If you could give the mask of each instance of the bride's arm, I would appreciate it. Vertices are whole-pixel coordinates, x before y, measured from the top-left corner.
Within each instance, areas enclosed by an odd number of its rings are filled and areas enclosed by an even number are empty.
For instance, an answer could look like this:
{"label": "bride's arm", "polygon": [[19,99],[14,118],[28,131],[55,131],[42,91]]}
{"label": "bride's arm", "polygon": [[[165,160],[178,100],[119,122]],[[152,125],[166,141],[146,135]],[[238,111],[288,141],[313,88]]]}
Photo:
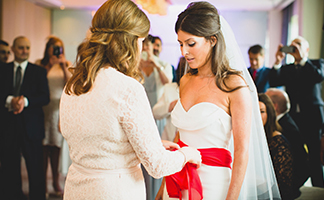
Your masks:
{"label": "bride's arm", "polygon": [[[252,106],[250,92],[248,87],[245,87],[232,92],[229,95],[229,105],[230,111],[232,118],[232,124],[234,143],[234,158],[233,163],[231,180],[229,188],[227,195],[226,200],[238,199],[240,192],[244,179],[248,161],[249,140],[251,129]],[[231,82],[234,82],[235,85],[246,85],[242,78],[231,78]]]}

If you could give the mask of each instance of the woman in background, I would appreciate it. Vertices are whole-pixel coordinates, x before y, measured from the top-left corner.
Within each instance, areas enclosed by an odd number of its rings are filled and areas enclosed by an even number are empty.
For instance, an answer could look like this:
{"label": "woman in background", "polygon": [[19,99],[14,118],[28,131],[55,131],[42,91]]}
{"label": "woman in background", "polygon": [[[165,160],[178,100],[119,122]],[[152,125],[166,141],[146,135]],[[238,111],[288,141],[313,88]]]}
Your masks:
{"label": "woman in background", "polygon": [[[50,103],[43,107],[44,112],[45,130],[45,137],[43,141],[44,166],[45,178],[47,181],[46,174],[47,174],[48,160],[50,161],[52,173],[53,183],[53,187],[55,192],[57,196],[62,196],[63,192],[59,183],[59,163],[61,150],[63,143],[64,139],[59,129],[59,107],[61,95],[66,82],[67,82],[71,75],[67,68],[72,64],[65,59],[64,50],[64,46],[62,40],[56,37],[52,36],[47,41],[44,53],[44,57],[40,60],[35,63],[43,67],[47,70],[47,75],[49,87],[50,95]],[[46,189],[47,192],[47,186]]]}
{"label": "woman in background", "polygon": [[261,116],[263,123],[270,151],[271,156],[275,171],[276,176],[278,183],[281,196],[283,200],[293,199],[292,187],[293,169],[292,170],[293,159],[289,144],[286,138],[279,132],[281,128],[276,119],[276,114],[275,109],[271,100],[266,94],[262,93],[259,96],[259,103]]}
{"label": "woman in background", "polygon": [[[150,24],[146,15],[130,0],[108,0],[98,9],[92,20],[91,30],[92,34],[78,54],[76,65],[62,95],[60,107],[60,122],[62,133],[69,146],[72,163],[67,176],[64,193],[64,200],[87,199],[127,200],[131,199],[145,200],[145,189],[144,180],[140,165],[140,162],[152,176],[157,178],[180,171],[188,161],[200,165],[201,160],[199,152],[193,148],[183,148],[175,152],[170,152],[163,147],[143,85],[139,81],[141,77],[141,73],[138,68],[143,39],[148,35]],[[164,145],[177,146],[169,142]]]}
{"label": "woman in background", "polygon": [[176,133],[176,127],[172,124],[171,119],[171,112],[173,109],[179,98],[179,86],[180,78],[183,76],[186,62],[184,57],[180,57],[178,65],[176,72],[177,77],[177,82],[175,82],[169,83],[164,86],[164,90],[163,94],[156,104],[154,105],[153,110],[153,114],[155,119],[159,120],[165,118],[166,118],[166,124],[163,131],[161,138],[164,140],[173,141],[175,137]]}
{"label": "woman in background", "polygon": [[[154,45],[154,38],[152,35],[148,35],[143,42],[143,50],[141,55],[141,59],[139,67],[142,74],[144,82],[143,85],[152,109],[155,104],[156,104],[158,100],[162,95],[164,90],[164,86],[172,81],[173,76],[172,71],[172,66],[169,64],[163,61],[158,57],[154,55],[153,49]],[[154,198],[161,185],[162,179],[155,179],[147,173],[147,171],[143,168],[144,177],[146,186],[147,198],[149,200]],[[160,136],[162,135],[166,122],[166,118],[160,119],[155,119],[157,125]]]}

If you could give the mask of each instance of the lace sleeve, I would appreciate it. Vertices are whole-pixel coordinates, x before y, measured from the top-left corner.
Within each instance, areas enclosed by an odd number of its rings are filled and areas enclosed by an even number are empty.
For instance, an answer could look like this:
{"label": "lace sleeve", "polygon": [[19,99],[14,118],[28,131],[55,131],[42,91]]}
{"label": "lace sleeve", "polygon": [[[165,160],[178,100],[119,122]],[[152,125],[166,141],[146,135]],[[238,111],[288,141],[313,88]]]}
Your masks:
{"label": "lace sleeve", "polygon": [[138,83],[127,88],[122,94],[120,103],[118,109],[120,111],[119,118],[119,122],[135,152],[137,156],[150,175],[157,178],[175,173],[181,170],[184,160],[182,153],[178,152],[173,152],[165,150],[162,144],[152,113],[148,100],[143,87]]}

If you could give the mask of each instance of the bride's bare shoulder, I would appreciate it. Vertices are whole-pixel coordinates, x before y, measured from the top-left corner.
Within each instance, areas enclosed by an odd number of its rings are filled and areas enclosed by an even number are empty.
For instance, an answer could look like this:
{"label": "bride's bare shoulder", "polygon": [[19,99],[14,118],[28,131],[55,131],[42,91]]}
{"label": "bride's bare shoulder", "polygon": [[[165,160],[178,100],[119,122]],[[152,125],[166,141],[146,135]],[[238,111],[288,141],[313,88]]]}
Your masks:
{"label": "bride's bare shoulder", "polygon": [[183,75],[180,80],[180,87],[186,85],[186,84],[189,80],[191,76],[191,75],[187,73],[188,74]]}
{"label": "bride's bare shoulder", "polygon": [[244,87],[248,85],[247,84],[243,78],[242,76],[238,75],[229,75],[225,80],[226,85],[230,88]]}

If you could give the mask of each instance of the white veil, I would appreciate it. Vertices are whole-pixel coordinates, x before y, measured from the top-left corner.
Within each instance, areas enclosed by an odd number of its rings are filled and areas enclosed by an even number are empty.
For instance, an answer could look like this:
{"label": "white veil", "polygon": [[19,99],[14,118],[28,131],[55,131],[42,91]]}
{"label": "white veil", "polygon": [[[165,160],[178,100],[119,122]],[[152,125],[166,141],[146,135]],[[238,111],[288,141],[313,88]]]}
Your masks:
{"label": "white veil", "polygon": [[[221,30],[225,39],[226,49],[226,55],[229,60],[230,67],[236,70],[242,71],[242,75],[248,85],[251,92],[252,106],[252,127],[250,137],[249,156],[249,160],[244,181],[241,190],[239,198],[240,200],[265,199],[281,199],[269,151],[268,146],[260,113],[257,92],[256,88],[246,66],[241,52],[235,38],[233,31],[225,19],[220,15]],[[233,155],[233,145],[231,145],[231,154]]]}

